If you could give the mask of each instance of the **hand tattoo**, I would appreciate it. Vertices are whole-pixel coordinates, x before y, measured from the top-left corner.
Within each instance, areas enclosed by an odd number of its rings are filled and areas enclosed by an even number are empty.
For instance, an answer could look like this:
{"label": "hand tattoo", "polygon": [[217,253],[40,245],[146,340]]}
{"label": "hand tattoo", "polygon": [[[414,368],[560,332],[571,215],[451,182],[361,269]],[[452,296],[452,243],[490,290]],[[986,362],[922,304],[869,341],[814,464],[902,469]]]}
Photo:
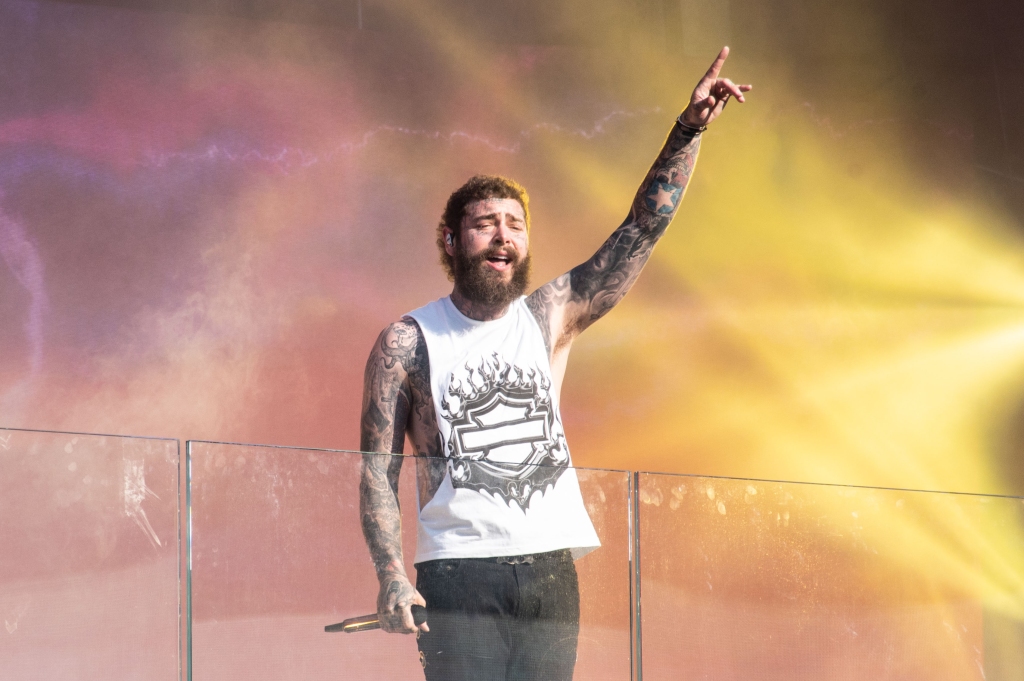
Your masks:
{"label": "hand tattoo", "polygon": [[398,631],[403,631],[405,627],[404,614],[404,608],[411,605],[415,599],[416,591],[402,569],[401,574],[391,572],[381,582],[381,586],[378,597],[377,610],[379,619],[384,630],[389,632]]}

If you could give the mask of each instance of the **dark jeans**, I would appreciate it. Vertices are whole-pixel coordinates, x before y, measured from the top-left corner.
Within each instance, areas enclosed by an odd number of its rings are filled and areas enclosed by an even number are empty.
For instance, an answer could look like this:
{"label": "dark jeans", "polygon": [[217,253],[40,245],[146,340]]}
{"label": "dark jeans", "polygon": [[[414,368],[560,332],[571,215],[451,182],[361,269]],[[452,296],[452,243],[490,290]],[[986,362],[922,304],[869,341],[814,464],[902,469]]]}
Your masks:
{"label": "dark jeans", "polygon": [[506,564],[497,559],[461,559],[426,561],[417,565],[417,588],[426,600],[428,633],[419,634],[418,643],[427,681],[571,681],[575,664],[579,626],[579,595],[577,574],[568,550],[534,555],[532,563]]}

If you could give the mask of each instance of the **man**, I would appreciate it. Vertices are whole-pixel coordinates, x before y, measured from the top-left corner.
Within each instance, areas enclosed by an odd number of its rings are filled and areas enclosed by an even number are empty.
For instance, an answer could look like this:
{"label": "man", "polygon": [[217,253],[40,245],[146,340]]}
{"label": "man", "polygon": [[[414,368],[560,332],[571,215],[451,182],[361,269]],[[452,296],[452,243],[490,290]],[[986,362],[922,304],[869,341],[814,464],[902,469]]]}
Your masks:
{"label": "man", "polygon": [[[573,677],[579,621],[579,595],[573,558],[600,545],[584,506],[568,452],[558,410],[560,389],[572,340],[619,302],[631,287],[676,212],[696,162],[702,131],[721,113],[730,97],[742,101],[749,88],[718,77],[729,51],[725,47],[697,86],[637,193],[628,216],[592,258],[525,297],[530,263],[528,198],[521,186],[504,178],[476,176],[451,195],[437,231],[442,264],[455,284],[451,295],[412,312],[383,330],[366,365],[361,433],[364,456],[360,491],[362,525],[380,584],[377,608],[383,630],[416,634],[427,681],[567,680]],[[404,569],[397,489],[403,443],[407,436],[416,453],[419,511],[415,589]],[[416,625],[410,610],[416,604],[427,607],[427,623]]]}

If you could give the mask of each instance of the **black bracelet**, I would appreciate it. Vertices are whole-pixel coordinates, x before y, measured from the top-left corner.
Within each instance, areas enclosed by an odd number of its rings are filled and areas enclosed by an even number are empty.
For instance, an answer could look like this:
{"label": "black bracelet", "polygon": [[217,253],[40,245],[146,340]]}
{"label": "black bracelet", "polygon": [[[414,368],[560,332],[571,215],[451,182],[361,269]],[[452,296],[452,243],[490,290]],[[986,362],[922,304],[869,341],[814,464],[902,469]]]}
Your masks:
{"label": "black bracelet", "polygon": [[682,118],[683,114],[681,112],[676,120],[676,123],[685,129],[694,132],[695,134],[699,134],[707,130],[707,125],[703,125],[696,127],[690,125],[684,122]]}

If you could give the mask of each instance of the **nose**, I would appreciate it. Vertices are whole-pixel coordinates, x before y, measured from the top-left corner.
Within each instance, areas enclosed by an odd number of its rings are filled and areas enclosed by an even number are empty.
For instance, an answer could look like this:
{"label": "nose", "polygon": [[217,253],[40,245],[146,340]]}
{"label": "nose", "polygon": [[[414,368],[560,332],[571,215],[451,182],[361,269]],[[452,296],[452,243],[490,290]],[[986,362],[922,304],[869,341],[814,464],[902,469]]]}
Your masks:
{"label": "nose", "polygon": [[513,232],[512,233],[510,222],[507,216],[501,215],[497,220],[494,241],[500,244],[507,244],[512,242]]}
{"label": "nose", "polygon": [[513,245],[520,250],[525,250],[528,239],[528,235],[522,227],[523,224],[522,219],[512,214],[500,214],[497,216],[496,227],[492,243],[496,245],[504,245],[509,244]]}

